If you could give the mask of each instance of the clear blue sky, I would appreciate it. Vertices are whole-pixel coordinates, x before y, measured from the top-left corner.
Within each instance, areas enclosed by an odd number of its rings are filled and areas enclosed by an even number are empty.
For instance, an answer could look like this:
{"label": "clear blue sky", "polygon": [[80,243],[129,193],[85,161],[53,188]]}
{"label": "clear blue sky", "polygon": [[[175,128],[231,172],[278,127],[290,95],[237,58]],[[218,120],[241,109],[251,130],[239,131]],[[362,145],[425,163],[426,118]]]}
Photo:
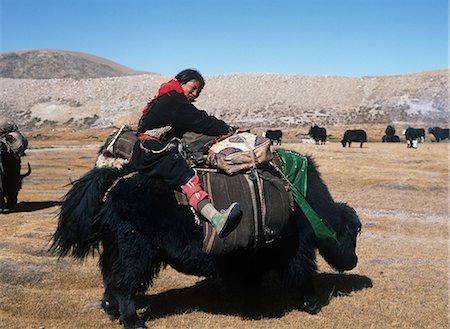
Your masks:
{"label": "clear blue sky", "polygon": [[105,58],[134,69],[173,75],[187,67],[197,68],[205,75],[212,75],[255,72],[312,75],[367,76],[409,73],[448,68],[449,4],[446,0],[210,0],[1,0],[1,52],[40,48],[80,51]]}

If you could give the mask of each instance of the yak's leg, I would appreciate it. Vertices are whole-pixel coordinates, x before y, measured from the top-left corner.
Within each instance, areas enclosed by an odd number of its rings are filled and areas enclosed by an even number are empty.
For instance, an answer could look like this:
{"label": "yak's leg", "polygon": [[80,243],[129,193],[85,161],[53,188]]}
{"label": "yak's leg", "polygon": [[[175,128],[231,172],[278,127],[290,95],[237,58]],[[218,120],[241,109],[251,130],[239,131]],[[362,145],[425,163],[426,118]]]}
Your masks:
{"label": "yak's leg", "polygon": [[[261,319],[264,313],[261,301],[261,286],[262,280],[261,275],[247,269],[247,270],[234,271],[226,265],[230,263],[230,258],[236,258],[236,268],[242,269],[244,268],[237,256],[233,255],[224,262],[218,262],[218,271],[222,280],[225,283],[227,291],[233,295],[233,304],[239,311],[243,319]],[[225,255],[222,259],[227,258]]]}
{"label": "yak's leg", "polygon": [[241,284],[239,291],[239,297],[242,302],[243,317],[247,319],[261,319],[264,315],[264,306],[261,301],[261,283],[262,281],[260,276],[256,274],[246,275],[246,276]]}
{"label": "yak's leg", "polygon": [[7,195],[6,208],[10,209],[14,208],[17,204],[18,200],[18,198],[17,194],[9,194],[11,195]]}
{"label": "yak's leg", "polygon": [[103,252],[100,259],[100,265],[103,277],[103,283],[105,291],[103,297],[101,301],[101,305],[110,320],[114,320],[119,319],[119,305],[114,293],[112,287],[114,287],[114,274],[111,268],[114,261],[114,254],[112,250],[105,243]]}
{"label": "yak's leg", "polygon": [[135,289],[128,286],[126,288],[123,286],[119,288],[115,286],[110,277],[104,277],[105,290],[104,295],[101,301],[101,305],[104,310],[110,319],[114,320],[118,319],[125,329],[131,329],[146,328],[144,321],[137,315],[135,300]]}
{"label": "yak's leg", "polygon": [[3,193],[0,193],[0,213],[2,213],[7,210],[6,207],[6,203],[4,199]]}
{"label": "yak's leg", "polygon": [[143,329],[147,328],[143,319],[138,316],[136,312],[136,306],[133,293],[129,292],[128,293],[124,293],[117,296],[117,299],[119,303],[120,322],[124,327],[126,329]]}
{"label": "yak's leg", "polygon": [[6,203],[4,190],[3,183],[4,179],[2,176],[2,172],[3,170],[1,160],[1,156],[0,158],[0,213],[1,213],[5,210],[6,206]]}
{"label": "yak's leg", "polygon": [[285,278],[288,283],[298,288],[302,298],[302,307],[308,314],[317,314],[321,309],[321,305],[314,286],[314,277],[317,270],[315,248],[314,250],[315,240],[314,234],[311,228],[306,222],[308,220],[302,216],[297,218],[300,229],[299,230],[299,238],[297,242],[297,251],[293,258],[288,262],[285,273]]}
{"label": "yak's leg", "polygon": [[[125,329],[131,329],[146,328],[144,320],[137,315],[136,309],[135,298],[136,292],[151,285],[152,279],[159,271],[161,264],[156,259],[156,254],[147,248],[144,242],[136,239],[134,234],[126,235],[131,232],[126,232],[125,238],[121,239],[118,248],[122,253],[119,261],[115,252],[105,247],[104,251],[101,257],[101,265],[105,289],[104,295],[102,301],[102,307],[111,319],[118,319]],[[104,246],[114,245],[113,244],[104,242]]]}
{"label": "yak's leg", "polygon": [[313,278],[311,277],[312,278],[304,279],[302,283],[299,287],[300,292],[301,291],[303,298],[302,302],[302,306],[305,311],[310,314],[316,314],[320,312],[321,308],[319,297],[318,297],[314,287]]}
{"label": "yak's leg", "polygon": [[292,285],[296,287],[299,291],[302,299],[301,303],[303,308],[307,313],[312,314],[317,314],[321,310],[321,306],[320,301],[315,290],[313,278],[316,270],[316,267],[313,260],[297,256],[288,266],[287,273],[287,281]]}

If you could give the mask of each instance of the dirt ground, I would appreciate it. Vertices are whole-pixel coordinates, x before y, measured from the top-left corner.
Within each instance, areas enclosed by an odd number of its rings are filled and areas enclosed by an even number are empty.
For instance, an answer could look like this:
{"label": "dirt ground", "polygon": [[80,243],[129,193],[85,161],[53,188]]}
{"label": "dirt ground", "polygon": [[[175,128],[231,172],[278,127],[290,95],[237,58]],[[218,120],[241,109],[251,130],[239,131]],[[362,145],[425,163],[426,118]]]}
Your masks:
{"label": "dirt ground", "polygon": [[[315,283],[324,309],[318,314],[310,315],[300,310],[295,292],[281,286],[276,277],[269,276],[265,279],[262,293],[265,306],[260,320],[247,320],[242,318],[236,297],[217,280],[182,275],[169,267],[162,272],[152,288],[137,302],[149,328],[429,328],[449,328],[448,222],[449,216],[449,143],[433,143],[428,140],[416,149],[407,149],[406,143],[383,143],[372,141],[361,147],[343,148],[341,144],[332,140],[324,146],[287,142],[282,147],[313,156],[323,178],[335,200],[347,202],[356,209],[363,226],[357,249],[359,260],[358,266],[350,272],[339,274],[332,269],[318,256],[319,271]],[[98,256],[81,263],[70,258],[59,261],[47,252],[49,241],[56,227],[59,208],[62,198],[69,188],[69,183],[93,168],[98,148],[110,130],[84,131],[69,130],[59,131],[42,131],[27,132],[30,142],[23,165],[23,171],[27,161],[32,165],[32,174],[24,180],[17,208],[10,213],[0,215],[0,328],[25,329],[84,328],[88,329],[121,328],[118,322],[108,320],[98,304],[103,291],[101,277],[97,266]]]}

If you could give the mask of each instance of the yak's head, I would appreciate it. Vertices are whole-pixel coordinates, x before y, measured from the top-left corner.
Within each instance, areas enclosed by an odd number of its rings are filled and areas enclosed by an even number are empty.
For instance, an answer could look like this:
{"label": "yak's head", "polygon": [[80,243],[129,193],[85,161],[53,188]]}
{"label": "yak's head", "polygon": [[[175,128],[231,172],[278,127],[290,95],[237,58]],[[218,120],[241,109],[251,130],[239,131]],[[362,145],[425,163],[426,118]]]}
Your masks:
{"label": "yak's head", "polygon": [[335,248],[329,248],[324,250],[320,250],[320,254],[323,256],[327,263],[340,272],[353,269],[357,264],[358,258],[356,254],[356,240],[361,231],[361,223],[357,215],[355,210],[351,207],[344,203],[337,203],[336,208],[339,213],[339,221],[338,226],[335,228],[339,242],[339,246]]}

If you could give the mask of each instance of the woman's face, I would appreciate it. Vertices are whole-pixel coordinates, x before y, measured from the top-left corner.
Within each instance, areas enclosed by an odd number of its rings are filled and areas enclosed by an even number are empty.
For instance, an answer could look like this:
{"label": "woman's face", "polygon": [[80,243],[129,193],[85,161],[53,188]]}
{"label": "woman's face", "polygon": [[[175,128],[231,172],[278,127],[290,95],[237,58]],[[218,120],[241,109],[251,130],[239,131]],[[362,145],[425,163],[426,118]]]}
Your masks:
{"label": "woman's face", "polygon": [[195,100],[200,94],[201,89],[200,88],[201,85],[199,81],[195,80],[192,80],[180,86],[183,89],[184,93],[190,102],[194,102]]}

